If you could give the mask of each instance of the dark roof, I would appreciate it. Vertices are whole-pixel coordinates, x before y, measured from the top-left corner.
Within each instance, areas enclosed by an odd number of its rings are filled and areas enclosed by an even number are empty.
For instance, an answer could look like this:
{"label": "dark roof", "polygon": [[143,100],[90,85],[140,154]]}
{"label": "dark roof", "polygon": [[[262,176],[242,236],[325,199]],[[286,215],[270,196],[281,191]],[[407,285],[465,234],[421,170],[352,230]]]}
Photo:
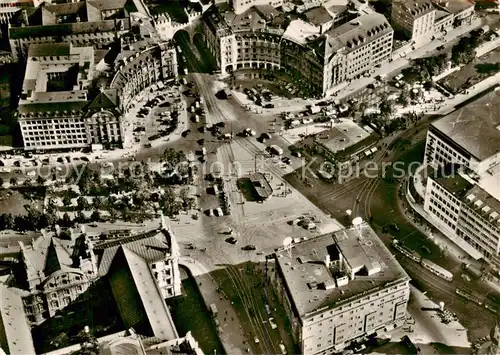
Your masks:
{"label": "dark roof", "polygon": [[88,107],[88,110],[111,109],[117,109],[117,92],[113,89],[108,89],[110,90],[105,90],[101,92],[93,99]]}
{"label": "dark roof", "polygon": [[60,102],[44,103],[40,103],[26,104],[20,105],[18,109],[19,113],[47,112],[52,112],[57,111],[61,112],[66,111],[70,112],[75,111],[79,112],[83,110],[88,103],[88,101],[74,101],[72,102]]}
{"label": "dark roof", "polygon": [[308,21],[312,24],[316,26],[319,26],[327,23],[333,20],[333,18],[329,13],[323,6],[319,6],[311,9],[304,13]]}
{"label": "dark roof", "polygon": [[479,160],[483,160],[492,156],[500,151],[500,91],[492,91],[492,92],[466,106],[431,124],[435,128]]}
{"label": "dark roof", "polygon": [[52,13],[57,16],[73,14],[79,13],[80,10],[84,9],[85,5],[85,2],[76,2],[72,3],[49,4],[42,3],[42,9],[46,10]]}
{"label": "dark roof", "polygon": [[30,37],[45,37],[64,36],[74,34],[88,33],[107,32],[112,31],[116,28],[120,28],[120,24],[115,22],[114,20],[102,20],[104,21],[90,22],[85,22],[62,24],[43,26],[37,26],[15,27],[10,28],[9,38],[16,39]]}
{"label": "dark roof", "polygon": [[127,0],[100,0],[95,1],[88,1],[87,4],[92,6],[93,7],[102,11],[119,9],[124,8],[127,2]]}
{"label": "dark roof", "polygon": [[457,164],[448,164],[435,169],[429,166],[427,169],[427,176],[433,179],[437,182],[449,192],[451,193],[459,199],[462,199],[474,185],[467,180],[459,174],[459,170],[463,167]]}
{"label": "dark roof", "polygon": [[28,51],[28,57],[36,57],[57,56],[68,56],[70,53],[71,45],[68,43],[45,43],[41,44],[31,44]]}
{"label": "dark roof", "polygon": [[266,178],[262,173],[256,173],[252,175],[251,174],[250,179],[253,188],[260,198],[265,199],[271,196],[273,192],[273,190]]}

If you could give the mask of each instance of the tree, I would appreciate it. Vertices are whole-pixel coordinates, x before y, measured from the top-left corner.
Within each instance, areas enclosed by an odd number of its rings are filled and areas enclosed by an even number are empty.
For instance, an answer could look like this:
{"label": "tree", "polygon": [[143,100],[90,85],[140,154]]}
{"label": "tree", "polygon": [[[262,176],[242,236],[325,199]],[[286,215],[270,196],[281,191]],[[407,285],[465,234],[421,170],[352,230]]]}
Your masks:
{"label": "tree", "polygon": [[91,221],[96,222],[97,222],[101,220],[100,214],[98,210],[94,210],[91,215],[90,218]]}
{"label": "tree", "polygon": [[75,221],[78,223],[84,223],[88,220],[87,219],[85,215],[82,211],[77,211],[75,215]]}
{"label": "tree", "polygon": [[457,44],[452,48],[451,56],[451,60],[454,65],[457,66],[461,64],[466,64],[471,62],[475,57],[475,50],[479,43],[478,38],[474,36],[469,37],[465,37],[461,38]]}
{"label": "tree", "polygon": [[99,196],[94,196],[93,199],[92,203],[93,207],[95,210],[99,210],[102,206],[104,202],[103,197]]}
{"label": "tree", "polygon": [[4,181],[1,177],[0,179],[0,188],[3,188],[4,182]]}
{"label": "tree", "polygon": [[388,98],[383,98],[381,102],[379,104],[379,109],[383,117],[388,118],[392,116],[394,112],[394,107],[393,102],[387,99]]}
{"label": "tree", "polygon": [[68,228],[66,227],[71,227],[73,224],[73,222],[70,217],[68,213],[66,211],[63,215],[61,222],[60,222],[62,226]]}
{"label": "tree", "polygon": [[79,198],[78,196],[77,202],[78,208],[80,211],[87,210],[90,208],[89,204],[87,200],[84,196],[80,196]]}
{"label": "tree", "polygon": [[178,151],[172,148],[167,148],[163,154],[163,159],[165,170],[166,168],[169,172],[175,169],[179,163],[186,161],[186,157],[184,153],[182,151]]}
{"label": "tree", "polygon": [[403,106],[403,107],[407,107],[409,103],[409,95],[407,89],[403,90],[397,100],[397,103]]}
{"label": "tree", "polygon": [[62,200],[62,201],[64,205],[64,206],[69,207],[73,204],[72,203],[70,196],[66,195],[65,195]]}
{"label": "tree", "polygon": [[37,184],[41,186],[43,186],[44,185],[46,180],[40,175],[39,174],[36,180]]}
{"label": "tree", "polygon": [[165,191],[161,204],[163,212],[166,216],[173,216],[178,215],[182,208],[182,203],[177,200],[177,197],[175,191],[170,187],[168,187]]}

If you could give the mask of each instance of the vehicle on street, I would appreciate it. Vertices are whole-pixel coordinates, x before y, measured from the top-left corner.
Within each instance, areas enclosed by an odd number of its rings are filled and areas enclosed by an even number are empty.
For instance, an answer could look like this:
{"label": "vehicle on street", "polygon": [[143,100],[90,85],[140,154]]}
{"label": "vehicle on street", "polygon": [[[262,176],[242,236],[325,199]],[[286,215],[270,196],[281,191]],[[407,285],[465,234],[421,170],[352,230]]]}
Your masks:
{"label": "vehicle on street", "polygon": [[291,164],[291,159],[288,157],[283,157],[282,160],[282,162],[288,165]]}
{"label": "vehicle on street", "polygon": [[256,250],[256,246],[254,245],[247,245],[243,247],[240,249],[247,251],[252,251]]}
{"label": "vehicle on street", "polygon": [[301,153],[298,151],[293,151],[292,153],[292,157],[293,156],[300,158],[302,157]]}
{"label": "vehicle on street", "polygon": [[238,243],[238,240],[234,237],[230,237],[224,240],[226,241],[226,242],[230,244],[234,245]]}

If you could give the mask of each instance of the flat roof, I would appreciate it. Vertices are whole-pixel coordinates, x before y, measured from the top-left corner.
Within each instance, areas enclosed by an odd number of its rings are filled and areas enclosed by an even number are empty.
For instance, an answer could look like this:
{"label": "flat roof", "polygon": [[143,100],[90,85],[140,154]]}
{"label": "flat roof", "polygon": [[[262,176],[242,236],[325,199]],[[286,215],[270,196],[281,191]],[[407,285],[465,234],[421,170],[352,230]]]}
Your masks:
{"label": "flat roof", "polygon": [[446,6],[443,6],[444,8],[455,15],[463,11],[472,8],[470,7],[474,7],[474,3],[472,3],[467,0],[447,0],[446,2]]}
{"label": "flat roof", "polygon": [[304,14],[309,22],[314,25],[316,26],[320,26],[329,22],[333,20],[333,18],[324,6],[319,6],[311,9],[305,12]]}
{"label": "flat roof", "polygon": [[253,188],[256,192],[261,198],[265,199],[271,196],[273,192],[273,190],[266,178],[262,173],[255,173],[250,176],[250,180]]}
{"label": "flat roof", "polygon": [[283,35],[283,37],[291,40],[299,44],[306,44],[308,40],[307,39],[311,36],[315,35],[319,36],[320,32],[319,28],[311,24],[299,19],[290,22]]}
{"label": "flat roof", "polygon": [[[281,272],[289,297],[298,316],[302,318],[320,309],[336,307],[393,284],[409,281],[409,277],[367,222],[359,226],[324,235],[292,245],[290,249],[278,252],[275,256],[277,266]],[[335,285],[335,279],[330,270],[325,265],[325,260],[335,261],[339,259],[339,252],[343,255],[347,263],[354,269],[361,267],[367,270],[373,270],[377,272],[357,275],[344,286]],[[335,286],[332,288],[320,287],[327,284]]]}
{"label": "flat roof", "polygon": [[477,159],[481,161],[492,156],[500,151],[500,91],[492,91],[479,99],[457,110],[443,118],[431,124],[431,126],[438,130]]}
{"label": "flat roof", "polygon": [[350,147],[367,138],[371,135],[355,123],[350,120],[344,120],[339,123],[329,130],[325,131],[320,134],[323,136],[328,134],[328,139],[322,140],[324,145],[332,152],[335,153],[343,151]]}

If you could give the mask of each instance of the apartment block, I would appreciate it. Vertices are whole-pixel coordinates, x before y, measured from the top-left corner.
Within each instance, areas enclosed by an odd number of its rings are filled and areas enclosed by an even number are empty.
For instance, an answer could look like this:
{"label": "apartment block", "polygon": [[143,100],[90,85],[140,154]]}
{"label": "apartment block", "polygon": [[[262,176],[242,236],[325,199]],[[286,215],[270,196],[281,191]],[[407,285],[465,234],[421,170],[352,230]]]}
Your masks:
{"label": "apartment block", "polygon": [[500,183],[500,118],[495,114],[500,108],[500,92],[493,91],[482,98],[433,123],[428,130],[424,161],[426,168],[423,172],[425,184],[424,209],[435,218],[441,229],[445,231],[445,235],[476,259],[483,259],[491,263],[493,267],[500,268],[500,195],[498,187]]}
{"label": "apartment block", "polygon": [[355,342],[362,342],[375,333],[380,334],[400,326],[404,321],[410,292],[409,285],[410,278],[368,224],[362,223],[361,225],[290,245],[274,255],[275,269],[271,280],[291,322],[293,335],[300,346],[302,354],[331,354],[339,352]]}
{"label": "apartment block", "polygon": [[392,0],[391,23],[394,29],[402,32],[409,38],[416,41],[422,38],[431,36],[434,32],[434,27],[436,15],[436,9],[430,0]]}
{"label": "apartment block", "polygon": [[313,23],[298,19],[287,24],[282,13],[267,4],[253,7],[241,14],[230,12],[221,14],[214,5],[204,15],[204,32],[207,44],[222,72],[227,73],[235,70],[248,68],[283,69],[297,80],[308,78],[301,82],[317,94],[324,94],[335,86],[369,72],[374,66],[389,59],[392,53],[393,37],[393,30],[383,15],[375,13],[364,14],[344,24],[347,17],[340,17],[337,23],[329,12],[316,10],[308,15]]}
{"label": "apartment block", "polygon": [[100,44],[106,45],[113,42],[117,36],[127,32],[131,29],[130,12],[136,11],[131,3],[125,7],[127,0],[97,0],[95,1],[83,1],[55,4],[44,2],[40,6],[29,8],[24,8],[16,13],[9,21],[8,36],[13,57],[17,60],[25,60],[30,45],[44,43],[71,43],[76,46],[92,46]]}

